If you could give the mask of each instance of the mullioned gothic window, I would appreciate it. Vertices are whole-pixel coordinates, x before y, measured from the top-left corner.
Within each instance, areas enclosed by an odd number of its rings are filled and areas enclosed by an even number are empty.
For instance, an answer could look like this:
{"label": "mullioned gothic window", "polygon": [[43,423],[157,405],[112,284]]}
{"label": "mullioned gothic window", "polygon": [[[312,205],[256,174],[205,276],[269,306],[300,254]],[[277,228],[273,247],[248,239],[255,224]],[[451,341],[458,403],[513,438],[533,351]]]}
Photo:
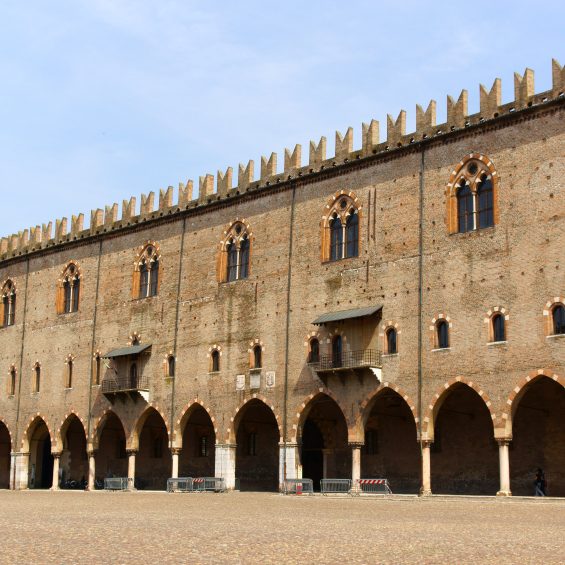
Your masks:
{"label": "mullioned gothic window", "polygon": [[359,229],[360,215],[360,206],[354,194],[341,191],[336,194],[326,206],[325,214],[322,218],[322,261],[336,261],[347,258],[359,256],[360,233]]}
{"label": "mullioned gothic window", "polygon": [[221,243],[220,254],[218,264],[218,278],[219,282],[231,282],[248,278],[250,273],[250,262],[252,242],[252,235],[250,231],[249,226],[244,220],[236,220],[224,233],[224,237]]}
{"label": "mullioned gothic window", "polygon": [[456,169],[452,172],[448,186],[447,211],[447,220],[449,233],[464,233],[494,226],[498,221],[497,192],[498,179],[493,164],[487,157],[477,154],[471,154],[461,161]]}
{"label": "mullioned gothic window", "polygon": [[132,296],[135,299],[141,299],[156,296],[159,290],[160,258],[158,247],[153,243],[147,243],[143,248],[136,262],[133,275]]}
{"label": "mullioned gothic window", "polygon": [[14,283],[10,280],[7,280],[2,287],[2,298],[0,306],[0,320],[3,327],[14,325],[15,321],[16,295],[16,291]]}
{"label": "mullioned gothic window", "polygon": [[58,282],[57,290],[56,305],[57,313],[62,314],[74,312],[78,311],[80,297],[81,275],[78,266],[73,261],[66,266],[61,278]]}

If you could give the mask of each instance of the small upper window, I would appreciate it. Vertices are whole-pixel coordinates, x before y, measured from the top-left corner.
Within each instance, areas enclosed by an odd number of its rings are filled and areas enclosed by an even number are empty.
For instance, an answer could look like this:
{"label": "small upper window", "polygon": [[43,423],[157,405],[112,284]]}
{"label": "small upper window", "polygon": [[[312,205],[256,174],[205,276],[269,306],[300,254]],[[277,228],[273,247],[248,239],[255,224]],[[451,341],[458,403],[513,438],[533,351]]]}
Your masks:
{"label": "small upper window", "polygon": [[436,326],[437,348],[442,349],[449,348],[449,323],[445,320],[439,320]]}
{"label": "small upper window", "polygon": [[75,263],[69,263],[65,269],[62,278],[59,283],[57,301],[57,311],[59,314],[75,312],[78,311],[79,306],[80,288],[81,278],[78,267]]}
{"label": "small upper window", "polygon": [[332,341],[332,363],[334,368],[339,368],[343,366],[342,359],[343,355],[342,340],[342,335],[336,335]]}
{"label": "small upper window", "polygon": [[500,313],[496,313],[492,318],[492,332],[493,342],[501,342],[506,341],[505,320],[504,315]]}
{"label": "small upper window", "polygon": [[395,328],[391,327],[386,330],[386,338],[387,354],[397,354],[397,332]]}
{"label": "small upper window", "polygon": [[171,354],[167,359],[167,372],[169,377],[174,377],[175,375],[175,357]]}
{"label": "small upper window", "polygon": [[157,247],[153,244],[147,244],[144,248],[138,260],[134,274],[134,279],[133,294],[134,298],[146,298],[158,295],[159,283],[159,270],[160,256]]}
{"label": "small upper window", "polygon": [[220,280],[224,282],[230,282],[249,278],[251,244],[248,226],[240,221],[234,223],[227,232],[227,236],[223,244],[220,265],[221,272]]}
{"label": "small upper window", "polygon": [[0,306],[2,310],[0,318],[2,322],[3,327],[14,325],[15,321],[16,293],[13,281],[9,280],[4,283],[2,290],[2,302]]}
{"label": "small upper window", "polygon": [[261,368],[262,366],[262,349],[261,345],[255,345],[253,349],[253,355],[254,367],[252,368]]}
{"label": "small upper window", "polygon": [[41,368],[39,364],[36,364],[34,368],[34,375],[33,392],[38,393],[40,392],[41,382]]}
{"label": "small upper window", "polygon": [[67,361],[67,373],[66,388],[72,388],[73,384],[73,373],[74,365],[72,357],[69,357]]}
{"label": "small upper window", "polygon": [[14,396],[16,391],[16,379],[17,375],[15,367],[12,367],[10,371],[9,396]]}
{"label": "small upper window", "polygon": [[309,344],[309,348],[308,363],[317,363],[320,361],[319,340],[316,338],[312,338]]}
{"label": "small upper window", "polygon": [[95,378],[94,376],[95,381],[95,385],[100,385],[101,373],[101,357],[99,353],[97,353],[95,357]]}
{"label": "small upper window", "polygon": [[340,193],[333,198],[332,203],[327,206],[327,215],[323,217],[322,250],[323,261],[335,261],[351,257],[357,257],[359,254],[359,209],[357,204],[357,200],[352,193],[346,194]]}
{"label": "small upper window", "polygon": [[471,155],[467,160],[463,162],[457,170],[452,173],[449,185],[450,195],[447,202],[448,208],[449,229],[450,233],[458,232],[462,233],[494,226],[496,222],[496,209],[495,186],[496,175],[492,163],[485,157],[478,155]]}
{"label": "small upper window", "polygon": [[211,372],[219,372],[220,370],[220,352],[216,349],[214,349],[211,354]]}
{"label": "small upper window", "polygon": [[565,306],[562,304],[558,304],[553,307],[552,312],[553,335],[565,334]]}

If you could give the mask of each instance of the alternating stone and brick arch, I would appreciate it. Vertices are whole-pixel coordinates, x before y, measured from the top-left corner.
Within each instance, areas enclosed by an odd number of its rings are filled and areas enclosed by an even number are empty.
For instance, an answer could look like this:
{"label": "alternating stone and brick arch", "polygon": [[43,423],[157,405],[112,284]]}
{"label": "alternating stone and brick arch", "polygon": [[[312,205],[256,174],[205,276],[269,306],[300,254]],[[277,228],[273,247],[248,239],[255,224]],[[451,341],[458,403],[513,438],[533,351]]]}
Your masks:
{"label": "alternating stone and brick arch", "polygon": [[460,161],[451,174],[446,189],[446,221],[449,234],[462,233],[493,226],[499,222],[498,191],[499,178],[493,163],[488,157],[479,153],[471,153]]}
{"label": "alternating stone and brick arch", "polygon": [[10,474],[11,466],[12,436],[9,428],[6,422],[0,417],[0,489],[6,489],[10,488],[11,479]]}
{"label": "alternating stone and brick arch", "polygon": [[320,358],[321,350],[320,346],[322,342],[321,332],[317,331],[311,331],[305,336],[304,346],[306,350],[306,358],[308,363],[315,363],[319,362]]}
{"label": "alternating stone and brick arch", "polygon": [[218,282],[231,282],[249,278],[251,271],[251,261],[254,236],[248,221],[244,218],[241,219],[237,218],[225,227],[219,245],[219,251],[217,261],[217,278]]}
{"label": "alternating stone and brick arch", "polygon": [[57,314],[67,314],[78,311],[80,302],[80,293],[82,281],[82,270],[76,259],[68,262],[57,281],[56,294],[56,306]]}
{"label": "alternating stone and brick arch", "polygon": [[381,324],[379,336],[382,341],[382,350],[385,355],[394,355],[398,354],[400,345],[400,337],[401,331],[398,323],[392,320],[388,320],[386,323]]}
{"label": "alternating stone and brick arch", "polygon": [[259,369],[263,367],[264,363],[264,358],[265,344],[259,339],[257,338],[249,343],[248,353],[249,365],[248,365],[250,369]]}
{"label": "alternating stone and brick arch", "polygon": [[160,247],[156,241],[147,241],[139,250],[135,260],[133,269],[132,294],[132,299],[141,299],[156,296],[159,291],[162,272],[162,267]]}
{"label": "alternating stone and brick arch", "polygon": [[546,336],[550,336],[565,335],[565,298],[562,296],[557,296],[546,302],[543,312],[544,320],[544,332]]}
{"label": "alternating stone and brick arch", "polygon": [[214,344],[208,348],[207,358],[209,359],[209,373],[216,373],[221,370],[221,366],[222,348],[220,344]]}
{"label": "alternating stone and brick arch", "polygon": [[15,324],[16,304],[16,286],[12,279],[8,278],[2,282],[1,286],[0,317],[0,327],[7,327]]}
{"label": "alternating stone and brick arch", "polygon": [[508,337],[508,321],[510,320],[510,316],[505,307],[499,306],[495,306],[487,311],[484,320],[487,330],[487,337],[488,343],[497,343],[506,342]]}
{"label": "alternating stone and brick arch", "polygon": [[440,313],[433,317],[429,326],[430,336],[430,345],[433,350],[448,349],[451,347],[451,340],[452,338],[451,334],[452,322],[449,316],[443,313]]}
{"label": "alternating stone and brick arch", "polygon": [[321,220],[321,258],[322,262],[333,261],[359,256],[361,243],[360,228],[362,207],[356,195],[351,191],[340,190],[333,195],[326,204]]}
{"label": "alternating stone and brick arch", "polygon": [[25,470],[28,475],[27,488],[50,488],[56,485],[58,470],[55,466],[55,462],[59,460],[55,458],[51,450],[55,447],[53,429],[48,419],[39,412],[31,417],[22,438],[21,445],[21,452],[29,455],[28,464]]}

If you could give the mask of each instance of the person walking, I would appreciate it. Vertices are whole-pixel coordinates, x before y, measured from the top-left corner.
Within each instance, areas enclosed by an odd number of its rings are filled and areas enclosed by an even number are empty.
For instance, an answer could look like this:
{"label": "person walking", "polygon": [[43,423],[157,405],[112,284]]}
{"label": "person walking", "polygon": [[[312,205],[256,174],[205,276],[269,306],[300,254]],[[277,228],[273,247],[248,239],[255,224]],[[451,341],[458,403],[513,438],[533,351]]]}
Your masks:
{"label": "person walking", "polygon": [[535,488],[535,492],[534,496],[546,496],[546,482],[544,473],[542,469],[538,468],[536,473],[536,477],[534,482]]}

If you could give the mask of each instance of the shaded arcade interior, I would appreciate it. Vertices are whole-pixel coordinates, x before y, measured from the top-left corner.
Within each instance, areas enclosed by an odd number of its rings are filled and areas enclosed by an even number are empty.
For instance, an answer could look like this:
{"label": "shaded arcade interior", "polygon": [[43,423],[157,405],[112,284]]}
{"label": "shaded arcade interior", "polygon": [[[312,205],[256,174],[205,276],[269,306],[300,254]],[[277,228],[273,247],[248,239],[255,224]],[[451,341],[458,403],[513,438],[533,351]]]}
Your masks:
{"label": "shaded arcade interior", "polygon": [[88,462],[86,437],[83,425],[77,417],[73,415],[67,421],[62,433],[63,445],[60,462],[61,486],[65,486],[70,480],[80,486],[85,486],[88,476]]}
{"label": "shaded arcade interior", "polygon": [[46,424],[42,419],[37,419],[28,432],[30,457],[28,471],[29,475],[28,486],[31,489],[47,489],[52,487],[53,481],[53,458],[51,450],[51,437]]}
{"label": "shaded arcade interior", "polygon": [[182,449],[179,455],[179,476],[184,477],[209,477],[214,476],[215,470],[215,433],[212,421],[207,411],[202,406],[197,405],[190,412],[184,424],[182,440]]}
{"label": "shaded arcade interior", "polygon": [[11,446],[11,438],[8,429],[4,423],[0,422],[0,489],[8,489],[10,486],[10,468]]}
{"label": "shaded arcade interior", "polygon": [[167,479],[171,477],[172,465],[171,454],[168,443],[168,432],[162,416],[155,410],[151,408],[146,413],[142,426],[139,436],[139,448],[136,459],[135,485],[137,489],[156,490],[166,490]]}
{"label": "shaded arcade interior", "polygon": [[95,453],[96,475],[96,480],[100,485],[106,477],[122,477],[127,476],[128,464],[126,450],[126,438],[124,429],[120,420],[113,412],[109,412],[104,417],[99,434],[98,448]]}

